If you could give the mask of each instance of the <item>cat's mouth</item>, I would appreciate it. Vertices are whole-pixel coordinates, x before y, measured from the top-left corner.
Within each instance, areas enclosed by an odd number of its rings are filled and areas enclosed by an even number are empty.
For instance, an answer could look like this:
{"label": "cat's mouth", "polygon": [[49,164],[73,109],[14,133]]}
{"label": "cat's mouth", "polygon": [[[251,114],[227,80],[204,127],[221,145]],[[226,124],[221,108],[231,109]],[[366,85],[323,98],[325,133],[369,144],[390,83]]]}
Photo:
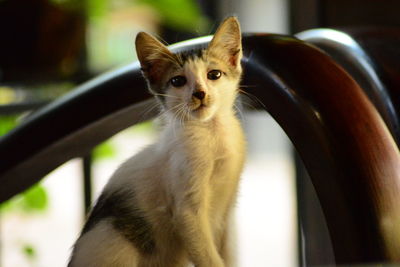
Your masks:
{"label": "cat's mouth", "polygon": [[192,111],[195,111],[193,112],[198,111],[204,109],[208,106],[207,105],[203,103],[201,103],[196,107],[194,107]]}

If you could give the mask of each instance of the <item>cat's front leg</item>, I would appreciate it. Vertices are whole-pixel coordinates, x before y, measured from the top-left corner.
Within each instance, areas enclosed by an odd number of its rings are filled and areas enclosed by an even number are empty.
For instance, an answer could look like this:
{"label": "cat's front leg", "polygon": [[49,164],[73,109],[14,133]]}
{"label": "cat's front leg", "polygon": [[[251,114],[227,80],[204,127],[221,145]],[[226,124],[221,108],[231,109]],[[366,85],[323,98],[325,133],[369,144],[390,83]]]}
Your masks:
{"label": "cat's front leg", "polygon": [[185,206],[177,217],[180,236],[191,260],[196,267],[223,267],[225,266],[215,244],[208,217],[203,210],[193,207]]}
{"label": "cat's front leg", "polygon": [[196,162],[195,166],[202,166],[198,168],[187,169],[183,171],[180,181],[174,186],[175,200],[175,216],[176,230],[193,264],[197,267],[223,267],[225,266],[217,248],[210,223],[210,217],[209,213],[210,203],[210,189],[209,180],[212,174],[213,166],[208,162]]}
{"label": "cat's front leg", "polygon": [[237,261],[236,254],[237,256],[236,246],[237,242],[236,229],[236,225],[233,212],[230,213],[232,213],[229,217],[223,230],[219,247],[220,254],[225,264],[225,266],[230,267],[236,267],[237,265]]}

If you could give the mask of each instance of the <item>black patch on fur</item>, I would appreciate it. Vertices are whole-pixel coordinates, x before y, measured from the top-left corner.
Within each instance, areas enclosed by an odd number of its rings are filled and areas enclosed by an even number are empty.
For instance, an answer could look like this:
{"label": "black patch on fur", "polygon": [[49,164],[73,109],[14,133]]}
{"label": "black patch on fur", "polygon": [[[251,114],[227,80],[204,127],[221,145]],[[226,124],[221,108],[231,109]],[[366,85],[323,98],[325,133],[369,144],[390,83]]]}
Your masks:
{"label": "black patch on fur", "polygon": [[[193,60],[196,58],[202,58],[204,54],[205,48],[206,47],[199,46],[198,48],[192,49],[190,50],[177,53],[178,62],[175,63],[180,65],[178,66],[176,65],[170,66],[178,69],[183,67],[185,63],[189,60]],[[155,94],[154,95],[161,103],[161,104],[165,105],[166,99],[166,97],[161,95],[156,95],[159,94],[164,94],[168,85],[169,81],[168,79],[168,82],[164,84],[160,84],[160,81],[154,81],[149,80],[150,84],[150,91]],[[143,73],[144,73],[148,70],[142,68]]]}
{"label": "black patch on fur", "polygon": [[193,60],[193,59],[197,58],[201,58],[203,57],[204,49],[200,48],[198,49],[194,49],[186,51],[185,51],[178,53],[178,57],[179,57],[182,59],[181,66],[183,66],[185,62],[191,59]]}
{"label": "black patch on fur", "polygon": [[82,232],[81,236],[89,231],[98,223],[102,220],[107,218],[111,220],[113,226],[118,231],[136,247],[142,254],[152,254],[155,250],[155,243],[151,226],[146,219],[144,212],[135,206],[135,201],[132,201],[132,192],[128,192],[121,190],[108,195],[103,193],[99,198],[96,204],[91,212]]}

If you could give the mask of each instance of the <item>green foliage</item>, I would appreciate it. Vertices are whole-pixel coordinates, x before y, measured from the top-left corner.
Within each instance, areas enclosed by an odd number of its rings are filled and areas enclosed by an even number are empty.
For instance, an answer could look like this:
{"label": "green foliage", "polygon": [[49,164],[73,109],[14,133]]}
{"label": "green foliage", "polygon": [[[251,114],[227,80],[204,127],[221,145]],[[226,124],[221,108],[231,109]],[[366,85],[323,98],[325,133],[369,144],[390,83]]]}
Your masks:
{"label": "green foliage", "polygon": [[111,143],[112,142],[104,142],[96,147],[93,152],[93,160],[100,160],[102,159],[114,157],[116,155],[116,151],[114,147]]}
{"label": "green foliage", "polygon": [[42,185],[38,184],[32,187],[26,191],[16,196],[10,200],[0,205],[0,211],[4,212],[9,211],[18,211],[28,213],[43,212],[47,210],[48,206],[48,195],[45,189]]}
{"label": "green foliage", "polygon": [[150,134],[154,132],[154,126],[153,121],[144,121],[146,122],[142,122],[130,128],[133,134],[134,133],[141,133]]}
{"label": "green foliage", "polygon": [[[113,144],[112,141],[107,141],[99,145],[93,150],[92,155],[94,161],[99,160],[108,159],[116,156],[117,152],[117,150]],[[137,124],[129,129],[128,131],[133,134],[153,134],[154,132],[154,126],[152,121],[148,121]]]}
{"label": "green foliage", "polygon": [[153,7],[159,13],[162,18],[164,23],[168,26],[174,29],[191,32],[196,30],[202,33],[207,27],[208,22],[205,17],[201,15],[200,9],[196,1],[192,0],[138,0],[138,3],[146,4]]}
{"label": "green foliage", "polygon": [[[173,29],[190,32],[197,31],[203,33],[208,27],[209,22],[206,17],[202,16],[200,8],[195,0],[148,0],[126,1],[120,1],[120,5],[130,6],[133,4],[140,4],[149,6],[157,11],[165,25]],[[90,19],[99,19],[107,13],[113,5],[113,2],[117,2],[119,1],[105,0],[87,0],[87,8]],[[55,1],[66,1],[64,0],[52,0]]]}
{"label": "green foliage", "polygon": [[108,2],[110,2],[110,0],[87,0],[87,6],[88,14],[91,19],[96,19],[100,18],[106,14],[109,10],[108,5],[109,7]]}
{"label": "green foliage", "polygon": [[30,244],[26,244],[22,246],[22,253],[30,260],[34,260],[36,258],[37,254],[37,253],[34,247]]}
{"label": "green foliage", "polygon": [[14,115],[9,115],[7,116],[0,116],[0,136],[4,135],[12,129],[17,125],[17,119],[18,117]]}
{"label": "green foliage", "polygon": [[37,186],[34,186],[25,193],[22,195],[21,208],[27,212],[43,211],[47,209],[48,205],[48,196],[46,191],[44,187],[40,185],[35,185]]}

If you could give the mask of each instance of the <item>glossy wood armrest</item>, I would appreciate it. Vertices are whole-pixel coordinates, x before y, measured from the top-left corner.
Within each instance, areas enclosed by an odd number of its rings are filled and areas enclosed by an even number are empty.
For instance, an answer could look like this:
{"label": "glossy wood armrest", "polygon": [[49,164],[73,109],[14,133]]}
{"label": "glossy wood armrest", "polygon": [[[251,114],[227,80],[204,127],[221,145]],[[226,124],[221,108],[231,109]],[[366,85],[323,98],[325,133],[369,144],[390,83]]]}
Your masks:
{"label": "glossy wood armrest", "polygon": [[351,74],[357,81],[367,94],[378,110],[385,121],[399,146],[400,146],[400,56],[400,28],[364,27],[348,27],[350,28],[331,29],[325,28],[308,30],[298,34],[297,37],[320,48],[329,54]]}

